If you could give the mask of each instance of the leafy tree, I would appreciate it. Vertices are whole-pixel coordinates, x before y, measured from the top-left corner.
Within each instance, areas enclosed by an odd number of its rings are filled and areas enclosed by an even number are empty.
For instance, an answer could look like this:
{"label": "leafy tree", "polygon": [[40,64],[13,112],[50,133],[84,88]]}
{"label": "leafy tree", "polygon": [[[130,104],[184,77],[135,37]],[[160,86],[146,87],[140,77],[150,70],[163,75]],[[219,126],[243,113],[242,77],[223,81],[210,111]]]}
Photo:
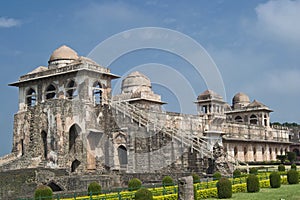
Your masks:
{"label": "leafy tree", "polygon": [[289,161],[293,163],[296,159],[296,153],[294,152],[287,152],[287,157]]}

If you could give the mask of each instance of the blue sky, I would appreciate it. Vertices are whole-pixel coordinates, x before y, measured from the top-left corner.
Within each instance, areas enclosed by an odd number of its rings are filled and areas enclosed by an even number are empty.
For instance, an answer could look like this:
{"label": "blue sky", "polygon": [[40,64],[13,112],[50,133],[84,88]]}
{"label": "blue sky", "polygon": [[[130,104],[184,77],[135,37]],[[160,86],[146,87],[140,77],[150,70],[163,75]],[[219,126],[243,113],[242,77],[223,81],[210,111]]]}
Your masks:
{"label": "blue sky", "polygon": [[[7,84],[16,81],[20,76],[29,72],[41,65],[47,66],[47,62],[53,50],[64,44],[73,48],[81,55],[85,56],[98,44],[114,34],[134,28],[151,26],[172,29],[186,34],[202,45],[210,55],[220,70],[226,89],[227,102],[231,103],[231,99],[235,93],[241,91],[249,95],[251,100],[257,99],[267,105],[275,111],[271,116],[271,121],[290,122],[300,123],[300,114],[298,106],[300,99],[300,55],[300,28],[299,24],[300,14],[300,0],[276,0],[272,1],[264,0],[194,1],[157,1],[153,0],[145,1],[32,1],[12,1],[1,1],[0,12],[0,89],[1,93],[0,114],[0,156],[11,152],[13,127],[13,115],[17,112],[18,92],[16,88],[8,87]],[[155,62],[181,68],[183,74],[188,77],[191,72],[183,67],[188,64],[175,56],[167,53],[151,50],[146,50],[139,52],[133,52],[122,57],[110,66],[113,73],[121,75],[133,66],[140,65],[144,63]],[[198,94],[204,91],[206,87],[202,80],[191,80],[195,87]],[[173,103],[167,89],[164,88],[157,92],[164,93],[162,99],[171,102],[167,109],[171,109]]]}

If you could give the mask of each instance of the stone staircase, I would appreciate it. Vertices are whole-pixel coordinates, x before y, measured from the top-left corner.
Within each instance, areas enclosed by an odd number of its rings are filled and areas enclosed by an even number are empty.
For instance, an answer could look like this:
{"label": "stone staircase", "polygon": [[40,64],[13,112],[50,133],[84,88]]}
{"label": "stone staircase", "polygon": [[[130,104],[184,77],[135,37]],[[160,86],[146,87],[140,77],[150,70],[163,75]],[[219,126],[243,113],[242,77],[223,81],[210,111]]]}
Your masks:
{"label": "stone staircase", "polygon": [[200,153],[201,157],[212,157],[214,153],[210,151],[208,147],[209,144],[201,138],[196,136],[191,137],[190,134],[186,134],[181,130],[173,127],[169,127],[165,124],[160,123],[159,120],[149,113],[125,101],[110,101],[109,104],[115,111],[124,115],[124,117],[126,116],[133,120],[139,124],[139,126],[143,126],[147,128],[147,130],[158,130],[169,136],[174,139],[190,147],[191,147],[191,151],[195,151]]}

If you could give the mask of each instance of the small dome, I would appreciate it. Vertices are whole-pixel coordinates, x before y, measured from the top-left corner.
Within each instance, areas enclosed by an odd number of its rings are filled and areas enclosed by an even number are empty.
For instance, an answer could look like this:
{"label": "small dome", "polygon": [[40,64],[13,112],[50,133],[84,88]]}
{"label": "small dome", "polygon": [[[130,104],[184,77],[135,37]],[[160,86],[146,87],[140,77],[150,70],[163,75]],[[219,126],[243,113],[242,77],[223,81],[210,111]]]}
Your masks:
{"label": "small dome", "polygon": [[76,52],[72,49],[69,47],[65,45],[62,46],[53,51],[52,55],[50,57],[49,62],[59,60],[73,60],[78,59],[78,57],[77,52]]}
{"label": "small dome", "polygon": [[[232,103],[235,108],[239,107],[243,107],[246,106],[250,103],[250,99],[249,98],[246,94],[240,92],[236,94],[233,98]],[[240,106],[237,106],[238,105]]]}
{"label": "small dome", "polygon": [[122,81],[122,85],[121,87],[122,93],[126,93],[143,92],[150,92],[151,90],[151,83],[149,78],[143,74],[139,72],[136,71],[131,73]]}
{"label": "small dome", "polygon": [[219,100],[223,101],[223,100],[222,96],[211,90],[207,90],[205,91],[198,96],[197,100],[213,100],[211,99]]}

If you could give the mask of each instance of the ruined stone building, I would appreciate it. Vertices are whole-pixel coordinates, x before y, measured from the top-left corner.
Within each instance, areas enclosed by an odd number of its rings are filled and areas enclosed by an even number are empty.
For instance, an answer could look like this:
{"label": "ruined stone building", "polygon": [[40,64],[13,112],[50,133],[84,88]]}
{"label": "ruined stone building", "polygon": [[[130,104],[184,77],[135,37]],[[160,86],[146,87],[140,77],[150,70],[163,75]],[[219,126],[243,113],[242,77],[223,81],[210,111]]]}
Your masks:
{"label": "ruined stone building", "polygon": [[[53,51],[48,62],[48,66],[41,66],[24,75],[18,81],[9,85],[19,87],[19,108],[14,117],[13,146],[12,153],[0,159],[0,170],[35,169],[64,170],[68,174],[104,174],[114,171],[126,173],[191,172],[191,171],[206,172],[210,164],[219,157],[223,155],[223,162],[233,162],[268,161],[275,160],[277,155],[290,150],[289,129],[270,127],[270,115],[272,111],[265,105],[255,100],[251,102],[247,95],[239,93],[234,96],[231,105],[225,102],[221,96],[210,90],[202,92],[195,101],[198,114],[193,115],[163,111],[161,96],[153,92],[149,78],[138,72],[133,72],[123,79],[120,95],[111,96],[111,81],[120,77],[88,58],[80,56],[73,50],[65,45]],[[45,183],[49,181],[59,183],[53,175],[51,179],[45,179]],[[222,155],[216,156],[217,147],[222,150]],[[61,189],[65,183],[61,180]]]}

